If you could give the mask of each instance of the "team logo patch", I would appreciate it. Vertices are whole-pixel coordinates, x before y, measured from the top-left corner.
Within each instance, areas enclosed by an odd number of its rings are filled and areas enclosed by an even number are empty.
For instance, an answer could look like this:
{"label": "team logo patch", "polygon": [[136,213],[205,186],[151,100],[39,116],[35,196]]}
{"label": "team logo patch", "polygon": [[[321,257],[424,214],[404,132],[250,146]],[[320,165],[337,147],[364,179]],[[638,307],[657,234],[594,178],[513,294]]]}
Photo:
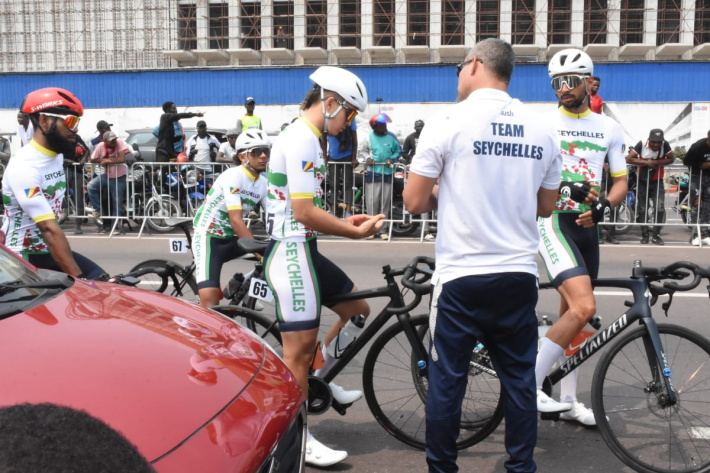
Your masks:
{"label": "team logo patch", "polygon": [[240,189],[237,187],[230,187],[230,192],[231,194],[235,194],[239,193]]}
{"label": "team logo patch", "polygon": [[302,170],[305,172],[313,170],[314,166],[313,162],[311,161],[302,161]]}
{"label": "team logo patch", "polygon": [[41,191],[39,187],[32,187],[28,189],[23,190],[28,198],[31,198],[39,194]]}

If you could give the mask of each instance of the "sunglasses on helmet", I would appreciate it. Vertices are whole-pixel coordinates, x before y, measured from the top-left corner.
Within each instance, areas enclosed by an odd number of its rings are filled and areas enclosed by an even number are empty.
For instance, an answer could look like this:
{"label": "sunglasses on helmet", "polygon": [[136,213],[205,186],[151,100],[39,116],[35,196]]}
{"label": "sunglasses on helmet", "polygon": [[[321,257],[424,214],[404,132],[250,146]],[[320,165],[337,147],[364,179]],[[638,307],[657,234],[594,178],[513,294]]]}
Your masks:
{"label": "sunglasses on helmet", "polygon": [[585,76],[575,75],[565,75],[552,78],[551,81],[552,88],[556,91],[560,91],[565,84],[569,90],[573,89],[581,85],[586,78]]}
{"label": "sunglasses on helmet", "polygon": [[62,120],[66,127],[70,129],[71,131],[76,132],[81,118],[73,115],[63,115],[51,113],[41,112],[41,114],[62,119]]}
{"label": "sunglasses on helmet", "polygon": [[337,103],[343,108],[346,110],[346,122],[350,122],[359,114],[358,110],[353,109],[348,106],[344,101],[339,101],[335,99],[336,103]]}

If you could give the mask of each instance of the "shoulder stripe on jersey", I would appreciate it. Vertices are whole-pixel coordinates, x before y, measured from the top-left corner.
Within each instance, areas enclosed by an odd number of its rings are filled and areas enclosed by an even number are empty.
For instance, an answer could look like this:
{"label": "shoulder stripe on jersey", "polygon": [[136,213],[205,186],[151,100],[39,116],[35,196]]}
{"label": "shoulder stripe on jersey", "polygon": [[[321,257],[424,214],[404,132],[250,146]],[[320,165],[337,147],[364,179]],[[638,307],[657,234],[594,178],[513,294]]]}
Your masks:
{"label": "shoulder stripe on jersey", "polygon": [[34,218],[33,219],[35,223],[38,223],[42,221],[57,219],[54,213],[49,213],[51,214],[46,214],[38,216]]}

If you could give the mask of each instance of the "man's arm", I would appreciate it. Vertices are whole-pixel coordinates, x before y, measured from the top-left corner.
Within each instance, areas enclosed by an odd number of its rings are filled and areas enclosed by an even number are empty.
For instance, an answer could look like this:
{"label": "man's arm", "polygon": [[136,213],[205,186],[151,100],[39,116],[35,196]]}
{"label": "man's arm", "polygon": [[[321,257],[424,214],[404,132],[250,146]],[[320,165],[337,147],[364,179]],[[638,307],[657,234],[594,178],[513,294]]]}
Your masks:
{"label": "man's arm", "polygon": [[555,206],[555,204],[559,196],[558,189],[546,189],[541,187],[538,191],[537,196],[537,216],[540,217],[547,218],[551,216]]}
{"label": "man's arm", "polygon": [[238,118],[236,124],[236,129],[240,134],[242,131],[242,127],[243,127],[242,123],[241,118]]}
{"label": "man's arm", "polygon": [[438,191],[437,178],[430,178],[419,175],[411,171],[408,177],[407,184],[403,191],[403,200],[408,212],[414,215],[429,212],[435,210],[438,205]]}
{"label": "man's arm", "polygon": [[374,216],[362,214],[355,215],[344,220],[339,219],[331,214],[315,206],[312,198],[292,199],[292,206],[294,218],[301,223],[314,230],[329,235],[342,236],[353,239],[360,239],[374,234],[383,226],[385,215],[381,214]]}
{"label": "man's arm", "polygon": [[357,133],[357,129],[353,129],[351,134],[352,138],[352,148],[351,163],[353,167],[357,167],[359,163],[357,159],[358,147]]}
{"label": "man's arm", "polygon": [[36,223],[44,238],[48,246],[50,254],[62,271],[71,276],[77,277],[81,276],[81,271],[74,259],[72,253],[70,246],[66,237],[57,223],[55,219],[48,219]]}

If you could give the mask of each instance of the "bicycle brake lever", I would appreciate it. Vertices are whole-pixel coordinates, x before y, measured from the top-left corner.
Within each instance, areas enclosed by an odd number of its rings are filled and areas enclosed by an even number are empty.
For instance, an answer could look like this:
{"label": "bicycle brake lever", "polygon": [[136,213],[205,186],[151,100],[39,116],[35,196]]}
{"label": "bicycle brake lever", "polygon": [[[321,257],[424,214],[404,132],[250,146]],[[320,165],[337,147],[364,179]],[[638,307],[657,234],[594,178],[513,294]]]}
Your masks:
{"label": "bicycle brake lever", "polygon": [[673,300],[673,292],[668,292],[669,297],[668,301],[667,301],[662,304],[662,308],[664,311],[667,318],[669,316],[668,312]]}

